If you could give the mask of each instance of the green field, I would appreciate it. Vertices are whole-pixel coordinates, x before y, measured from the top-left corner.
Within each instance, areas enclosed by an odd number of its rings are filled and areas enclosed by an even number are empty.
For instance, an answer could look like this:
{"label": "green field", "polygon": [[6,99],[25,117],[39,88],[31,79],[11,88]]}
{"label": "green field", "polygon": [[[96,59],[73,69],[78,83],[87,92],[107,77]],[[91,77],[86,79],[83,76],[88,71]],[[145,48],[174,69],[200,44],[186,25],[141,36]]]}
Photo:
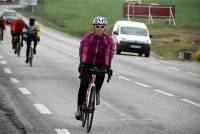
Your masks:
{"label": "green field", "polygon": [[[34,14],[41,17],[38,19],[47,25],[55,27],[63,31],[79,37],[83,35],[86,32],[92,30],[92,19],[96,16],[100,15],[104,16],[108,19],[108,23],[107,30],[110,33],[111,30],[115,21],[121,19],[127,19],[122,17],[122,5],[124,2],[124,0],[38,0],[39,4],[35,9]],[[142,0],[142,3],[147,4],[151,2],[155,3],[164,4],[171,4],[176,6],[176,20],[177,26],[172,26],[166,25],[164,20],[156,20],[154,25],[149,24],[150,32],[153,36],[152,50],[162,56],[168,59],[174,59],[177,51],[181,49],[190,49],[194,50],[200,49],[199,44],[195,45],[190,45],[191,42],[200,38],[200,0],[146,0]],[[133,20],[145,22],[147,24],[147,19],[131,19]],[[179,42],[175,42],[173,41],[178,38]],[[29,10],[28,8],[24,11]],[[163,53],[163,49],[165,52]]]}

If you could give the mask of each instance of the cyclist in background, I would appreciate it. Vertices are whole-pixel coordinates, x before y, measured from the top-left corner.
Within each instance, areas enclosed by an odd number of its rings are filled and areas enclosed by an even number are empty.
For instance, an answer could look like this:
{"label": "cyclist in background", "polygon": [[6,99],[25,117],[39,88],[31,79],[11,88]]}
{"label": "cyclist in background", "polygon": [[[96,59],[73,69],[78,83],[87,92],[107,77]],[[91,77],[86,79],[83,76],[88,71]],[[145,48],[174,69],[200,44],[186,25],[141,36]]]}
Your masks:
{"label": "cyclist in background", "polygon": [[[80,74],[80,85],[78,95],[78,103],[77,110],[75,114],[75,118],[78,120],[82,119],[81,118],[81,107],[85,99],[88,86],[89,82],[89,79],[90,75],[88,71],[84,70],[84,68],[88,68],[89,69],[93,67],[102,68],[104,68],[108,70],[112,73],[111,66],[111,61],[114,55],[115,47],[115,45],[112,39],[109,35],[105,33],[105,27],[107,23],[107,21],[104,17],[100,16],[98,16],[93,19],[93,24],[94,32],[89,32],[85,34],[80,43],[79,54],[80,58],[80,62],[78,70],[79,70]],[[96,76],[96,105],[100,104],[100,90],[102,86],[105,77],[105,73],[97,73]]]}
{"label": "cyclist in background", "polygon": [[[12,21],[10,25],[11,29],[12,41],[12,49],[13,49],[17,50],[15,48],[17,43],[15,37],[20,40],[20,36],[22,32],[25,25],[25,23],[23,19],[21,18],[23,17],[18,17],[17,19]],[[22,45],[23,47],[23,44]],[[16,54],[16,51],[15,52]]]}
{"label": "cyclist in background", "polygon": [[0,18],[0,41],[3,41],[4,30],[6,29],[6,22],[4,18],[3,17],[2,15]]}
{"label": "cyclist in background", "polygon": [[24,30],[23,28],[23,33],[26,33],[27,39],[27,44],[26,57],[26,61],[24,62],[28,63],[28,58],[30,50],[31,42],[33,41],[34,43],[33,54],[36,54],[36,49],[37,45],[40,40],[40,28],[39,24],[35,22],[35,20],[36,22],[35,17],[30,17],[29,19],[29,23],[25,25]]}

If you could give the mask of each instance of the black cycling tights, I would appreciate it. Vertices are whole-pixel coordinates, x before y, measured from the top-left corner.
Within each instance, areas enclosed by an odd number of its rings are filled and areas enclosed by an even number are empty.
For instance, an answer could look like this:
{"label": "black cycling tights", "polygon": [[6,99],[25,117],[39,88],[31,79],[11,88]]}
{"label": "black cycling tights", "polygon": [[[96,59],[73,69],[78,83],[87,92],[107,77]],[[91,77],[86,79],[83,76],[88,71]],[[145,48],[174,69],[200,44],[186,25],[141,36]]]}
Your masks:
{"label": "black cycling tights", "polygon": [[[80,85],[78,95],[78,106],[81,106],[83,104],[86,94],[89,83],[89,81],[90,73],[88,71],[84,70],[83,70],[81,74],[80,81]],[[96,92],[99,92],[102,86],[105,76],[105,74],[103,73],[98,73],[96,76]]]}

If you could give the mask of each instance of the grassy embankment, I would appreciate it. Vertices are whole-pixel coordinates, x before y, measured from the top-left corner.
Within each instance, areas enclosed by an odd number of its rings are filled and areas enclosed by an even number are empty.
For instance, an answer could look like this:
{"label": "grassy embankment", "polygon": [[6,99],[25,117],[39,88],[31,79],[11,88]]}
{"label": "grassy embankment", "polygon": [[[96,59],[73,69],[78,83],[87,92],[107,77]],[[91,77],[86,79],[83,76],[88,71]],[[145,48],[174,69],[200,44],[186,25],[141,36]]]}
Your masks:
{"label": "grassy embankment", "polygon": [[[39,4],[36,8],[34,13],[36,16],[40,16],[40,21],[42,21],[48,25],[55,27],[63,31],[79,37],[83,35],[87,31],[92,30],[91,21],[94,17],[98,15],[102,15],[107,18],[109,23],[107,29],[108,32],[111,32],[113,26],[115,21],[121,19],[126,19],[122,17],[122,5],[124,2],[124,0],[39,0]],[[171,4],[176,6],[176,20],[177,26],[170,25],[166,24],[164,20],[155,20],[155,24],[148,24],[147,19],[131,19],[133,20],[145,22],[148,26],[153,37],[152,42],[152,51],[167,59],[176,59],[176,55],[179,50],[187,49],[195,51],[200,49],[200,14],[199,16],[200,8],[200,1],[198,0],[153,0],[145,0],[145,4],[152,2],[156,3],[165,4]]]}

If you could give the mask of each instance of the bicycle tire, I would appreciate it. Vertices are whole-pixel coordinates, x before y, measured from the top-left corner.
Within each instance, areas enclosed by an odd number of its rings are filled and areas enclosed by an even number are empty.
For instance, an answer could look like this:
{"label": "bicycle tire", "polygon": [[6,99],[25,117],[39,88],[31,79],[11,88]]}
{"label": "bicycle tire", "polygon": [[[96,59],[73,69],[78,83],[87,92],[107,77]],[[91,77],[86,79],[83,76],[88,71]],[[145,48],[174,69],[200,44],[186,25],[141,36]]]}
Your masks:
{"label": "bicycle tire", "polygon": [[17,54],[17,46],[18,48],[16,41],[14,45],[15,45],[14,52],[14,54]]}
{"label": "bicycle tire", "polygon": [[31,46],[30,50],[30,54],[29,61],[31,68],[32,66],[33,62],[32,64],[33,60],[32,62],[33,58],[33,50]]}
{"label": "bicycle tire", "polygon": [[89,106],[88,104],[89,111],[87,117],[87,132],[90,132],[92,126],[94,113],[95,105],[96,90],[96,87],[94,86],[92,87],[91,88],[91,92],[89,98]]}
{"label": "bicycle tire", "polygon": [[85,127],[86,121],[88,114],[86,112],[82,111],[82,127]]}
{"label": "bicycle tire", "polygon": [[17,54],[19,58],[20,56],[21,45],[19,41],[17,44]]}

